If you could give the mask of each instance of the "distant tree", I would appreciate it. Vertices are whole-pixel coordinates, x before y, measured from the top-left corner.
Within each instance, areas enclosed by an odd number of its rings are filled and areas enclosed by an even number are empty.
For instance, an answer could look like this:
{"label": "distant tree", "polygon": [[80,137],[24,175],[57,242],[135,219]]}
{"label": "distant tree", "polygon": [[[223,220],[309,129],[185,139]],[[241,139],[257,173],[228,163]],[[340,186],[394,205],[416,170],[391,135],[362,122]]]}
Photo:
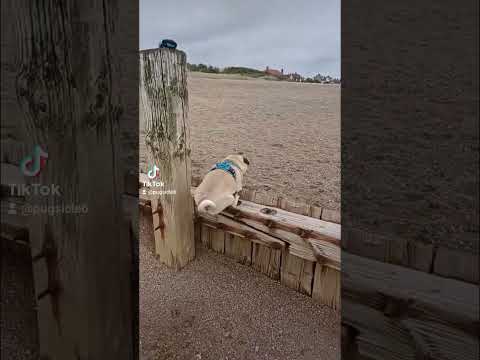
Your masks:
{"label": "distant tree", "polygon": [[266,74],[264,72],[256,69],[244,67],[225,67],[222,72],[228,74],[239,74],[254,77],[258,77],[263,76]]}
{"label": "distant tree", "polygon": [[210,65],[200,64],[202,63],[198,64],[187,64],[187,69],[190,71],[198,72],[215,73],[219,73],[220,71],[221,70],[217,67],[214,67]]}

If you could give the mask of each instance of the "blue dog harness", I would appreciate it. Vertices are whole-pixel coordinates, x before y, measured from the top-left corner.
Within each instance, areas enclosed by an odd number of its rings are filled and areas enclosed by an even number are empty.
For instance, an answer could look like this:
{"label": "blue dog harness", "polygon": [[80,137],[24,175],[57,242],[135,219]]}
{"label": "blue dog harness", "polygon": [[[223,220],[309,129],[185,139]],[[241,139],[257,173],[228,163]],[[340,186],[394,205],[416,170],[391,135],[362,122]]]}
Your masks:
{"label": "blue dog harness", "polygon": [[236,179],[236,174],[234,169],[232,165],[233,164],[232,162],[228,160],[224,160],[224,161],[216,163],[212,169],[210,171],[216,170],[217,169],[225,171],[229,173],[233,176],[234,179]]}

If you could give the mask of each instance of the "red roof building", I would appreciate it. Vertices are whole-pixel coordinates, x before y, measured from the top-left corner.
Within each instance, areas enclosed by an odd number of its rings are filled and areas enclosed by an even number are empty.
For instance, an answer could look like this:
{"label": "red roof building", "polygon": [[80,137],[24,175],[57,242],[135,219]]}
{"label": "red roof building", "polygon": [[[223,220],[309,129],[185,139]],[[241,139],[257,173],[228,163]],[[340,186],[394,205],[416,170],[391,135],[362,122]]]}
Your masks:
{"label": "red roof building", "polygon": [[283,69],[281,69],[281,71],[274,69],[270,69],[267,65],[265,72],[268,75],[279,77],[283,77]]}

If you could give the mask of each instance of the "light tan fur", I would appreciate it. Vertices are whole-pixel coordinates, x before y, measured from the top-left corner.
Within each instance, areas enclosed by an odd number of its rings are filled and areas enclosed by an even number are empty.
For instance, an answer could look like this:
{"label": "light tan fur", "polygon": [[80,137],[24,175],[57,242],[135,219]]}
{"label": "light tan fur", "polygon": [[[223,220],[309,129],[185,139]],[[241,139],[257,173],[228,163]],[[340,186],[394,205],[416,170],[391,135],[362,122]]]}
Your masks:
{"label": "light tan fur", "polygon": [[203,179],[201,183],[197,188],[194,195],[195,202],[199,212],[205,212],[214,215],[219,213],[229,206],[236,206],[239,198],[238,194],[242,188],[243,177],[249,166],[244,161],[243,155],[229,155],[225,160],[232,161],[236,176],[235,180],[232,175],[225,171],[218,169],[208,172]]}

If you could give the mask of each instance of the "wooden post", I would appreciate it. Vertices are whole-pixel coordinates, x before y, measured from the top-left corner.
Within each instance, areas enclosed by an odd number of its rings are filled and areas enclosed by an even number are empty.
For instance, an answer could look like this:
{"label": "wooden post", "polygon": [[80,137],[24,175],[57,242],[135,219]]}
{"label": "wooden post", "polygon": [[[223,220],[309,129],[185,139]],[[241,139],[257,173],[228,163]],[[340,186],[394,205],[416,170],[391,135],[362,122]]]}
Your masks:
{"label": "wooden post", "polygon": [[[22,139],[28,143],[28,156],[37,144],[49,154],[46,165],[37,177],[29,178],[29,182],[55,187],[59,193],[40,196],[31,195],[27,203],[55,208],[60,212],[32,214],[29,218],[29,231],[33,265],[39,329],[40,359],[134,359],[136,355],[134,340],[134,311],[133,307],[131,246],[127,221],[123,219],[122,202],[123,182],[125,171],[121,157],[126,150],[120,146],[121,130],[125,123],[125,104],[118,81],[121,72],[122,58],[117,52],[120,42],[127,43],[118,33],[130,14],[118,21],[123,9],[115,2],[42,1],[38,2],[20,0],[10,4],[9,18],[17,36],[9,45],[18,55],[10,62],[9,71],[14,72],[16,96],[12,97],[19,111],[15,120],[26,129]],[[74,214],[66,209],[73,205],[82,212]]]}
{"label": "wooden post", "polygon": [[[140,121],[141,137],[140,142],[145,144],[143,158],[147,160],[141,172],[148,172],[154,166],[159,167],[159,175],[154,181],[164,186],[147,187],[146,191],[151,201],[153,215],[155,239],[155,250],[161,262],[178,270],[194,258],[195,252],[193,214],[194,216],[193,202],[190,191],[191,185],[190,134],[188,120],[188,103],[186,61],[186,53],[176,50],[162,48],[140,51]],[[166,193],[157,193],[164,191],[174,191],[174,194]]]}

